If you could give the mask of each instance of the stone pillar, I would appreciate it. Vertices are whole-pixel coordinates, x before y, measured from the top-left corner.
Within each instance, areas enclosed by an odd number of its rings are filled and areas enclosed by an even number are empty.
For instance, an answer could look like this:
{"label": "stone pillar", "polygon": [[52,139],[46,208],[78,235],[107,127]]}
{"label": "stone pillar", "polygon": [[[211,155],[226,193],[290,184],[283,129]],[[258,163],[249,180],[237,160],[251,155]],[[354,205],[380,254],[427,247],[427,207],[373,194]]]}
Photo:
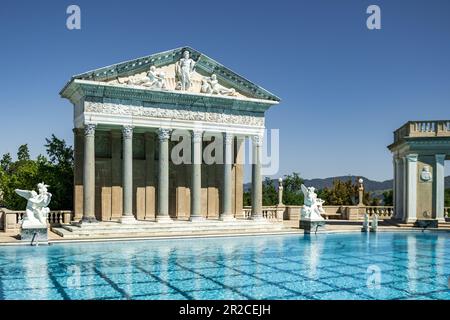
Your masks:
{"label": "stone pillar", "polygon": [[417,219],[417,166],[418,154],[410,154],[406,156],[407,178],[407,198],[406,203],[407,201],[406,214],[406,222],[415,222]]}
{"label": "stone pillar", "polygon": [[436,191],[435,200],[435,218],[441,222],[445,222],[444,213],[445,184],[444,179],[445,181],[445,175],[444,171],[445,167],[445,162],[446,154],[436,154],[435,157],[436,162],[435,173],[436,171],[434,182],[435,180],[435,193]]}
{"label": "stone pillar", "polygon": [[123,142],[123,175],[122,179],[123,183],[123,211],[121,219],[121,223],[131,223],[135,222],[135,218],[132,211],[133,209],[133,146],[133,126],[125,126],[122,128]]}
{"label": "stone pillar", "polygon": [[90,223],[97,222],[95,215],[95,136],[96,124],[86,124],[84,129],[84,153],[83,176],[83,217],[81,221],[83,223]]}
{"label": "stone pillar", "polygon": [[223,186],[222,201],[223,199],[222,211],[220,215],[220,220],[233,220],[234,218],[232,211],[232,173],[233,151],[233,146],[234,136],[229,133],[224,133],[223,136],[224,149],[223,180]]}
{"label": "stone pillar", "polygon": [[262,185],[261,166],[262,150],[263,135],[256,135],[252,137],[253,143],[253,152],[252,175],[252,204],[251,219],[258,220],[263,218],[262,213]]}
{"label": "stone pillar", "polygon": [[162,222],[168,222],[172,221],[169,215],[169,146],[170,130],[161,128],[158,130],[159,146],[159,160],[158,183],[158,210],[156,220]]}
{"label": "stone pillar", "polygon": [[83,202],[84,204],[83,195],[83,173],[84,137],[84,130],[79,128],[73,129],[74,135],[74,193],[73,206],[74,214],[73,221],[80,221],[83,216]]}
{"label": "stone pillar", "polygon": [[202,191],[201,186],[201,180],[202,152],[203,132],[195,130],[192,133],[192,163],[191,167],[192,171],[191,182],[191,204],[190,221],[200,221],[204,220],[201,210],[201,195]]}
{"label": "stone pillar", "polygon": [[408,192],[407,183],[407,160],[405,156],[404,155],[401,159],[401,191],[402,199],[401,203],[402,209],[402,220],[406,222],[407,216],[407,190]]}
{"label": "stone pillar", "polygon": [[402,176],[401,159],[396,157],[394,159],[394,187],[393,185],[394,191],[394,200],[393,198],[395,214],[394,215],[395,219],[402,219],[403,214],[402,211],[402,197],[401,192]]}

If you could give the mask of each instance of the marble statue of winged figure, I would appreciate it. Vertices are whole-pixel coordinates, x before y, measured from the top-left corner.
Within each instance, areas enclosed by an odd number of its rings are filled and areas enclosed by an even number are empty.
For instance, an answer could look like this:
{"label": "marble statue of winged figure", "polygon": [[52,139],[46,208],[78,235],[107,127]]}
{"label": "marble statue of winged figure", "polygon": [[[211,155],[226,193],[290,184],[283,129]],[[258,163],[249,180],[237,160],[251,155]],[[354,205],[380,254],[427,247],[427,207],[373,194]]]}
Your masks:
{"label": "marble statue of winged figure", "polygon": [[38,193],[33,190],[26,190],[16,189],[15,193],[27,200],[27,204],[22,224],[28,225],[39,226],[47,226],[47,216],[50,211],[48,207],[51,200],[52,194],[48,192],[48,185],[46,185],[42,182],[37,185],[38,189]]}
{"label": "marble statue of winged figure", "polygon": [[324,218],[320,215],[324,213],[324,210],[322,206],[325,200],[318,198],[314,187],[307,187],[302,184],[301,189],[304,195],[304,204],[301,210],[301,215],[303,219],[316,220],[324,220]]}

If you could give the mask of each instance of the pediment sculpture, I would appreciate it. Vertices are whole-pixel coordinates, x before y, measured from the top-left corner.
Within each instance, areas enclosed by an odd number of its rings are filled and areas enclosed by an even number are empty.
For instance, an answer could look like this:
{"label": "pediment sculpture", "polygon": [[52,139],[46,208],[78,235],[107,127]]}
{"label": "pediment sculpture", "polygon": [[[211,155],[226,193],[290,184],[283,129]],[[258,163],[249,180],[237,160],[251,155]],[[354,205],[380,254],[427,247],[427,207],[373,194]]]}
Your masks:
{"label": "pediment sculpture", "polygon": [[117,84],[134,87],[140,87],[150,89],[173,91],[183,91],[187,92],[221,96],[246,97],[234,88],[229,88],[219,83],[219,79],[215,73],[209,75],[205,75],[205,70],[196,70],[197,61],[192,60],[189,50],[185,50],[179,60],[174,63],[159,66],[158,68],[153,64],[147,71],[143,71],[132,75],[120,76],[107,82],[111,84]]}
{"label": "pediment sculpture", "polygon": [[153,89],[166,89],[165,77],[165,73],[162,71],[157,71],[156,66],[151,66],[149,71],[145,75],[141,74],[136,75],[125,78],[118,78],[118,83],[124,84],[142,86]]}
{"label": "pediment sculpture", "polygon": [[204,77],[202,80],[201,89],[201,93],[212,94],[231,96],[237,95],[236,94],[236,90],[233,88],[229,89],[224,87],[220,85],[216,75],[214,74],[213,74],[209,77]]}

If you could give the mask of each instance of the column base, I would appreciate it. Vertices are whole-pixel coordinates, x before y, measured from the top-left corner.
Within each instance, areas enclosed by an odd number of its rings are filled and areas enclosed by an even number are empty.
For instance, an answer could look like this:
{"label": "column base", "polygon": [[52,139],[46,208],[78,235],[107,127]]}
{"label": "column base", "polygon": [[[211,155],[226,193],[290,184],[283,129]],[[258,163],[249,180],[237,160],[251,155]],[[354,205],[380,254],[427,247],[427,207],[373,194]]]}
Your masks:
{"label": "column base", "polygon": [[120,220],[118,221],[122,224],[133,224],[137,223],[137,221],[133,215],[125,215],[127,216],[122,216]]}
{"label": "column base", "polygon": [[94,217],[83,217],[79,222],[79,224],[83,224],[98,223],[98,220]]}
{"label": "column base", "polygon": [[219,220],[224,221],[235,221],[236,219],[233,215],[229,214],[225,214],[227,215],[223,215],[219,217]]}
{"label": "column base", "polygon": [[258,214],[253,214],[252,212],[250,219],[251,220],[259,221],[264,220],[262,213]]}
{"label": "column base", "polygon": [[192,216],[188,219],[192,222],[203,222],[207,220],[202,216]]}
{"label": "column base", "polygon": [[170,223],[174,221],[172,219],[169,215],[165,215],[163,216],[156,216],[156,222]]}

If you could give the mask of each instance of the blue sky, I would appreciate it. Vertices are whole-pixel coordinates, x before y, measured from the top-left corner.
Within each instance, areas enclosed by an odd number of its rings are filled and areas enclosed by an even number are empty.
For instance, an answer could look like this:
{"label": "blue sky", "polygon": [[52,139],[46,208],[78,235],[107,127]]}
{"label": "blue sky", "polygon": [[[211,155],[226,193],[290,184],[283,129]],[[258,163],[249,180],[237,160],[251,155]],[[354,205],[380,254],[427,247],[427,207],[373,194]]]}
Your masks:
{"label": "blue sky", "polygon": [[[380,180],[392,178],[392,159],[386,147],[392,140],[392,131],[411,119],[450,119],[450,0],[429,0],[363,1],[359,0],[257,1],[134,1],[40,1],[2,0],[0,4],[0,154],[7,152],[15,153],[18,145],[28,142],[33,156],[44,152],[44,139],[54,133],[72,143],[72,108],[69,102],[60,98],[58,93],[73,74],[185,45],[192,46],[282,98],[282,103],[267,112],[267,128],[280,128],[280,175],[297,171],[307,178],[354,174]],[[80,5],[82,13],[82,29],[77,31],[66,30],[66,7],[71,4]],[[369,31],[366,26],[366,8],[371,4],[380,5],[382,15],[382,30]]]}

